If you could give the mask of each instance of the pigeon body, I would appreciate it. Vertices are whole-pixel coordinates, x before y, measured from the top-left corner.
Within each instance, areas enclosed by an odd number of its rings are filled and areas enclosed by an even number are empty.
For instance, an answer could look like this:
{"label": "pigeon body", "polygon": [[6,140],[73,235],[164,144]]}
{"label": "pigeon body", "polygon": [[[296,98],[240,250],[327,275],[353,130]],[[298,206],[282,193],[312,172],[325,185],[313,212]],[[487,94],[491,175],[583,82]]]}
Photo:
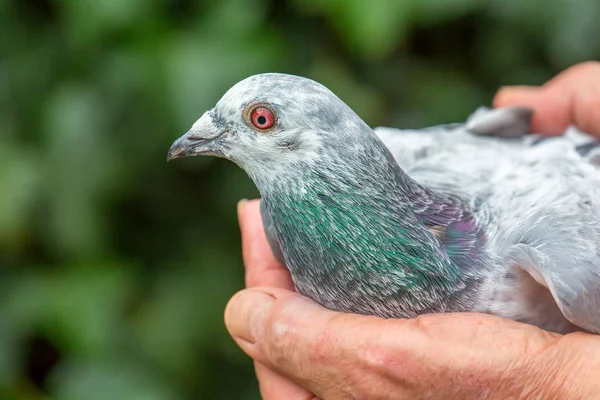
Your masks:
{"label": "pigeon body", "polygon": [[526,132],[531,111],[523,108],[480,109],[464,123],[418,130],[372,129],[326,87],[308,79],[284,74],[261,74],[245,79],[230,89],[212,110],[207,111],[186,134],[173,144],[168,158],[194,155],[214,155],[232,160],[246,171],[261,192],[261,209],[267,237],[275,255],[286,264],[298,291],[330,309],[386,317],[410,317],[431,312],[485,312],[525,322],[556,332],[582,330],[600,333],[600,174],[595,164],[597,143],[577,131],[563,137],[544,140]]}

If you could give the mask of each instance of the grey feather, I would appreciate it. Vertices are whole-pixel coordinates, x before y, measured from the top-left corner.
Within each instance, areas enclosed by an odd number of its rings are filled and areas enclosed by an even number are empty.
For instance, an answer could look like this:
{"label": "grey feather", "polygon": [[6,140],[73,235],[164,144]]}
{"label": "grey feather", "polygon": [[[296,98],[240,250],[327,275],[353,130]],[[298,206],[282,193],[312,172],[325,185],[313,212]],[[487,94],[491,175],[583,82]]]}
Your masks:
{"label": "grey feather", "polygon": [[267,210],[266,210],[264,201],[261,200],[260,205],[260,211],[266,237],[272,252],[272,253],[276,260],[283,264],[285,263],[284,257],[277,236],[276,231],[271,218]]}
{"label": "grey feather", "polygon": [[[470,135],[470,130],[463,126],[450,131],[434,133],[381,128],[374,129],[408,174],[428,187],[442,187],[467,193],[474,203],[480,196],[485,198],[479,218],[496,229],[488,236],[490,249],[504,261],[506,274],[520,277],[517,282],[498,276],[490,290],[489,312],[513,319],[529,322],[553,331],[568,332],[577,329],[574,325],[596,333],[600,332],[600,206],[600,172],[580,149],[595,146],[595,139],[572,129],[564,136],[536,142],[535,135],[523,136],[517,140]],[[525,270],[532,279],[520,275],[513,268]],[[541,286],[550,291],[551,296],[544,295],[537,286]],[[527,291],[518,291],[514,286],[527,286]]]}
{"label": "grey feather", "polygon": [[470,132],[478,135],[489,136],[493,136],[505,138],[520,138],[529,133],[529,127],[531,119],[533,115],[533,109],[525,107],[510,106],[501,108],[491,109],[482,106],[474,112],[466,121],[465,128]]}
{"label": "grey feather", "polygon": [[[330,309],[391,317],[409,317],[425,312],[485,312],[528,323],[559,333],[582,329],[600,334],[600,173],[595,139],[573,129],[560,137],[548,139],[529,131],[530,109],[479,109],[464,123],[444,125],[420,130],[403,130],[379,127],[372,130],[343,102],[322,85],[308,79],[280,74],[261,74],[238,83],[183,136],[172,145],[169,159],[191,155],[214,155],[232,160],[244,169],[262,193],[261,213],[273,255],[288,266],[297,289]],[[274,111],[276,124],[268,130],[256,129],[247,116],[258,103]]]}

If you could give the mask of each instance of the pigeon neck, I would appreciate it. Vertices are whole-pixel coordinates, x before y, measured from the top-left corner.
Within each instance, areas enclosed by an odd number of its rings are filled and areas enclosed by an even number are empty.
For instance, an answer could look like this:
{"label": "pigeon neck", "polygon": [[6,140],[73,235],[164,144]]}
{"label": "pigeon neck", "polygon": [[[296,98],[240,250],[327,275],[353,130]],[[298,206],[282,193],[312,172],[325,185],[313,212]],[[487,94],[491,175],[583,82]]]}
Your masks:
{"label": "pigeon neck", "polygon": [[[334,279],[341,280],[366,276],[376,280],[394,279],[399,296],[414,297],[414,291],[454,293],[462,288],[461,271],[429,229],[418,212],[427,212],[429,206],[441,205],[443,196],[422,187],[402,171],[386,148],[365,149],[356,160],[350,157],[325,158],[313,166],[296,171],[294,178],[282,178],[280,184],[261,191],[268,211],[274,224],[289,269],[299,290],[311,291],[311,282]],[[431,306],[440,299],[432,294],[429,298],[420,300],[420,310]]]}

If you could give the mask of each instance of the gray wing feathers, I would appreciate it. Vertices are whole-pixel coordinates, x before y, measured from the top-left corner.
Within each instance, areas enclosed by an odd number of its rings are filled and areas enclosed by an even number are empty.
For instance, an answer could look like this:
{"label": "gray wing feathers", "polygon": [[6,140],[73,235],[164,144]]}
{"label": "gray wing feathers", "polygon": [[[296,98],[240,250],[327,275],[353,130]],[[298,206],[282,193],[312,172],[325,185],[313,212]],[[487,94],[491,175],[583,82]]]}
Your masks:
{"label": "gray wing feathers", "polygon": [[465,125],[466,129],[471,133],[484,136],[492,136],[504,138],[520,138],[528,134],[531,120],[533,113],[533,109],[525,107],[504,107],[492,109],[481,107],[469,116]]}
{"label": "gray wing feathers", "polygon": [[557,265],[550,261],[526,259],[518,265],[526,271],[541,285],[549,289],[560,310],[568,321],[590,332],[600,333],[600,256],[596,255],[590,259],[573,264],[569,268]]}
{"label": "gray wing feathers", "polygon": [[556,271],[550,270],[544,272],[548,286],[561,310],[567,319],[590,332],[596,333],[600,333],[600,256],[596,255],[591,259],[577,264],[573,270],[567,271]]}
{"label": "gray wing feathers", "polygon": [[539,172],[530,176],[517,177],[522,181],[508,180],[502,186],[506,188],[503,194],[497,194],[494,207],[498,220],[498,239],[495,244],[497,249],[506,244],[513,245],[508,253],[498,252],[506,262],[524,270],[537,282],[548,289],[561,312],[568,321],[590,332],[600,333],[600,171],[587,165],[586,161],[573,154],[571,159],[557,151],[549,160],[532,160],[541,164],[537,166],[523,166],[530,169],[537,168]]}
{"label": "gray wing feathers", "polygon": [[[586,237],[593,249],[594,254],[585,259],[579,259],[568,264],[549,259],[533,247],[523,246],[522,257],[519,261],[519,266],[529,273],[532,278],[541,285],[549,289],[563,315],[572,323],[590,332],[600,333],[600,268],[599,241],[598,232],[593,232],[591,237]],[[495,136],[506,138],[517,138],[522,137],[527,133],[533,110],[526,108],[510,107],[497,110],[496,115],[485,109],[479,109],[469,117],[466,126],[471,133]],[[600,142],[571,127],[566,133],[564,138],[570,141],[583,159],[596,166],[600,165]],[[582,250],[575,258],[588,252]],[[574,225],[579,221],[573,221]]]}
{"label": "gray wing feathers", "polygon": [[[537,325],[561,327],[555,331],[571,331],[564,318],[585,330],[600,333],[600,170],[600,148],[590,136],[571,128],[562,137],[546,138],[528,132],[531,109],[516,108],[494,109],[479,108],[464,124],[439,126],[421,130],[402,130],[376,127],[375,132],[390,150],[401,167],[418,182],[430,187],[455,188],[473,200],[483,199],[477,218],[488,226],[490,249],[501,260],[499,268],[515,268],[528,273],[515,275],[520,279],[531,280],[533,284],[503,282],[502,270],[491,285],[506,287],[506,294],[513,298],[509,312],[497,314],[515,318],[516,314],[526,315],[525,321],[534,321],[543,314],[548,321]],[[536,311],[519,303],[523,297],[540,304]],[[529,294],[515,292],[519,287],[530,290]],[[555,311],[541,313],[539,309]]]}
{"label": "gray wing feathers", "polygon": [[[524,107],[506,107],[494,109],[480,107],[470,115],[465,123],[457,123],[433,126],[422,129],[400,129],[385,127],[374,127],[375,132],[393,154],[396,160],[403,169],[408,169],[418,160],[429,156],[448,140],[456,141],[456,135],[464,135],[459,140],[466,140],[467,136],[475,137],[482,137],[508,139],[516,139],[527,138],[527,142],[535,140],[535,135],[529,135],[529,125],[533,111]],[[442,137],[450,132],[454,135],[452,139]]]}

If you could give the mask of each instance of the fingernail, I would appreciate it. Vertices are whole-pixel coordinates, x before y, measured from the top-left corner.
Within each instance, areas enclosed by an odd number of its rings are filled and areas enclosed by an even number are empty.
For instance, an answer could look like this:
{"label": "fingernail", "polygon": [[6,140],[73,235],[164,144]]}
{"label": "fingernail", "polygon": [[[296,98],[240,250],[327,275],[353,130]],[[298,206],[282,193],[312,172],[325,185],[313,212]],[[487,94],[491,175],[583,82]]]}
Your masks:
{"label": "fingernail", "polygon": [[246,199],[242,199],[238,201],[237,206],[237,211],[238,215],[241,214],[242,211],[244,206],[248,203],[248,200]]}
{"label": "fingernail", "polygon": [[250,289],[241,291],[230,300],[225,311],[225,324],[231,336],[235,339],[241,339],[255,344],[262,336],[268,313],[274,304],[275,298],[271,295],[265,292],[254,289]]}

